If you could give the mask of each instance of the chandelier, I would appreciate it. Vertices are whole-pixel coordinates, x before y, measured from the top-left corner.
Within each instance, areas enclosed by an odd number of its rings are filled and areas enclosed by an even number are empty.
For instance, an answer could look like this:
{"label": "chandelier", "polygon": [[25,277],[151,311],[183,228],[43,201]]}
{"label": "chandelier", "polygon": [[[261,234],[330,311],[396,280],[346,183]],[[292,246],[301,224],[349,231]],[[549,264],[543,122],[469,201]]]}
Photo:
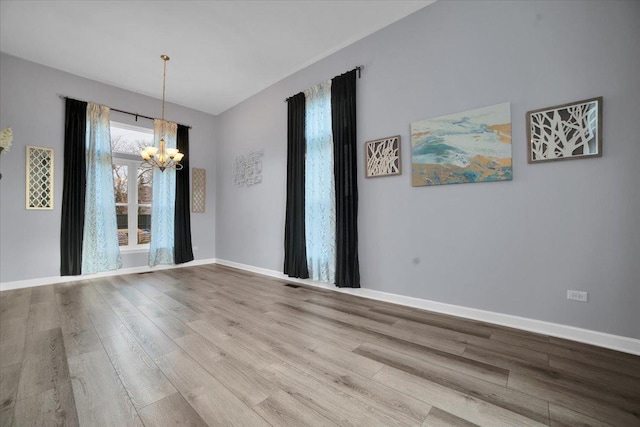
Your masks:
{"label": "chandelier", "polygon": [[[141,150],[140,154],[145,164],[151,168],[155,167],[162,171],[173,168],[177,170],[182,170],[183,166],[180,162],[185,155],[176,148],[166,148],[166,144],[163,137],[159,140],[159,147],[153,146],[148,146]],[[166,71],[167,62],[170,58],[166,55],[161,55],[161,58],[164,62],[163,88],[162,105],[162,125],[164,129],[165,97]]]}

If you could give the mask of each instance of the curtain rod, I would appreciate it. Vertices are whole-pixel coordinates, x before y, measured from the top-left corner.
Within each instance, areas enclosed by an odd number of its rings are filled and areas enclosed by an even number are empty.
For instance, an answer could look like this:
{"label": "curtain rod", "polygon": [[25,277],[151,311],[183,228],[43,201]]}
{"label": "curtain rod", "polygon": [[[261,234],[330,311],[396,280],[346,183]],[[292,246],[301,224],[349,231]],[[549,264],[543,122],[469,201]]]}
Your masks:
{"label": "curtain rod", "polygon": [[[357,66],[353,69],[349,71],[352,71],[357,70],[358,72],[358,78],[361,78],[361,72],[364,67],[363,65],[358,65],[360,66]],[[289,97],[284,99],[284,102],[288,102],[288,100],[292,97]]]}
{"label": "curtain rod", "polygon": [[[156,120],[156,118],[151,117],[144,115],[139,114],[137,113],[133,113],[126,111],[114,108],[108,107],[111,111],[113,111],[126,114],[133,116],[135,116],[136,120],[136,123],[138,118],[143,118],[151,120]],[[77,99],[62,95],[58,95],[60,99],[70,99],[83,102],[88,102],[86,101],[79,100]],[[180,124],[190,129],[192,128],[192,127],[188,125],[184,125]]]}

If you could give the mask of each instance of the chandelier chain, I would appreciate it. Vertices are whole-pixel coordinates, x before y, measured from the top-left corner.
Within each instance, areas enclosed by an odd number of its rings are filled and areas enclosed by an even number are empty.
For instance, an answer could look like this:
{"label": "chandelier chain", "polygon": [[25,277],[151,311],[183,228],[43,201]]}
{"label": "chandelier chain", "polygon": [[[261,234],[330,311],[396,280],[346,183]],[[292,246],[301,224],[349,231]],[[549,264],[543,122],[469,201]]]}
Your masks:
{"label": "chandelier chain", "polygon": [[162,120],[164,123],[165,113],[165,101],[166,81],[166,73],[167,61],[169,60],[169,56],[163,55],[162,58],[164,62],[163,81],[163,88],[162,109]]}

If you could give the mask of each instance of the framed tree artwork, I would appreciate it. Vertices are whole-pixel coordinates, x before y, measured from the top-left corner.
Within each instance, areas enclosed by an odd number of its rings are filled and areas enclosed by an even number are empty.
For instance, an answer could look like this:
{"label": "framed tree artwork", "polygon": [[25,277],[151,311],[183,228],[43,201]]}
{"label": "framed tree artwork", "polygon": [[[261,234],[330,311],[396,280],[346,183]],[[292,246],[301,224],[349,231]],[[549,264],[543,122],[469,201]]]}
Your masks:
{"label": "framed tree artwork", "polygon": [[528,163],[534,163],[602,156],[602,97],[598,97],[581,101],[534,110],[527,113],[527,129]]}

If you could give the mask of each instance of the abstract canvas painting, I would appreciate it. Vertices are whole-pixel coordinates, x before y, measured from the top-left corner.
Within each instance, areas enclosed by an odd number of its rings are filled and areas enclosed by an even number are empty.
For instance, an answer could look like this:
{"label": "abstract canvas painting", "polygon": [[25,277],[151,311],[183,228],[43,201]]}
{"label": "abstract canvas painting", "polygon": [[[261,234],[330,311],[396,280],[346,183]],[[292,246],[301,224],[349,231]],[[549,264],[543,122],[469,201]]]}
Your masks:
{"label": "abstract canvas painting", "polygon": [[393,175],[397,175],[401,173],[400,142],[400,135],[366,142],[365,145],[365,157],[366,165],[365,169],[367,178],[372,177],[386,176]]}
{"label": "abstract canvas painting", "polygon": [[602,156],[602,131],[601,127],[602,115],[602,97],[590,99],[531,111],[527,113],[528,155],[528,163],[535,163],[556,160],[573,159]]}
{"label": "abstract canvas painting", "polygon": [[503,181],[512,180],[512,159],[510,106],[509,102],[463,112],[419,121],[411,123],[412,172],[412,186],[420,186],[481,182]]}

